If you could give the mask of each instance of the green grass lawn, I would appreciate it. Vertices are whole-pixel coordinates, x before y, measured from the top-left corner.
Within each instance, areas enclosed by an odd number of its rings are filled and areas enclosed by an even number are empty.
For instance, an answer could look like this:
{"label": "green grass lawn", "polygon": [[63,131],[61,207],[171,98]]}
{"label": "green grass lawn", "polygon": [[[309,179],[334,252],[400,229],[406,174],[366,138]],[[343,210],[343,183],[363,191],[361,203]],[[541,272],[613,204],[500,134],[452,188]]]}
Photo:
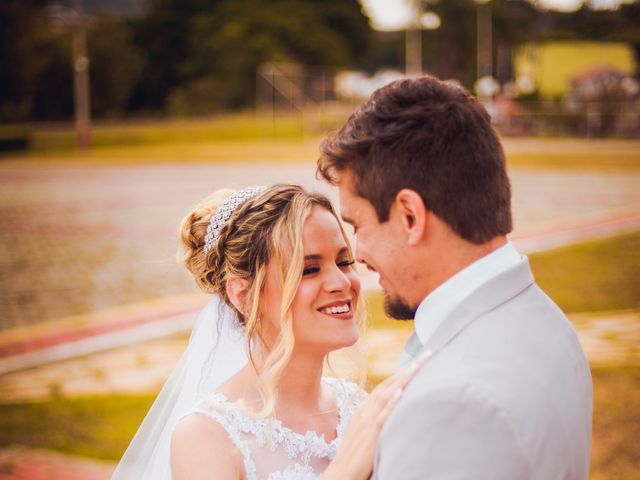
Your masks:
{"label": "green grass lawn", "polygon": [[[94,123],[91,136],[92,146],[97,149],[116,146],[129,147],[170,144],[175,143],[228,141],[254,139],[270,139],[295,140],[304,137],[304,125],[298,116],[279,116],[277,120],[265,115],[257,115],[252,112],[203,117],[181,118],[171,118],[156,120],[99,121]],[[53,126],[40,126],[28,127],[23,131],[31,138],[31,150],[38,152],[75,149],[75,133],[71,125]],[[16,127],[11,131],[15,133]]]}
{"label": "green grass lawn", "polygon": [[[53,163],[65,162],[96,163],[143,163],[176,162],[300,161],[314,162],[318,155],[318,144],[326,133],[340,126],[345,119],[344,114],[331,117],[327,115],[279,115],[275,117],[249,112],[197,118],[153,120],[101,121],[95,123],[92,133],[92,150],[79,152],[75,147],[75,134],[70,125],[21,127],[17,126],[0,127],[0,137],[23,131],[31,140],[31,149],[21,153],[0,153],[0,159],[4,161],[33,161]],[[571,148],[566,148],[561,139],[533,139],[536,144],[545,144],[545,148],[510,151],[512,142],[505,142],[509,167],[615,170],[640,170],[640,141],[634,140],[571,141]]]}
{"label": "green grass lawn", "polygon": [[25,129],[31,141],[31,148],[25,152],[0,153],[0,157],[4,162],[17,161],[34,161],[51,163],[72,162],[86,164],[129,164],[174,162],[295,161],[317,158],[320,133],[309,134],[302,117],[286,116],[274,120],[268,116],[258,116],[254,113],[238,113],[214,117],[118,122],[97,122],[92,131],[92,148],[86,151],[76,150],[74,130],[68,127],[34,127]]}
{"label": "green grass lawn", "polygon": [[612,238],[586,242],[535,254],[530,256],[531,267],[539,285],[566,313],[630,309],[640,309],[640,232],[633,233]]}
{"label": "green grass lawn", "polygon": [[594,406],[591,480],[626,480],[637,479],[640,468],[640,412],[640,366],[611,368],[592,368],[594,387]]}
{"label": "green grass lawn", "polygon": [[41,447],[106,460],[115,460],[120,458],[155,398],[151,395],[110,395],[108,396],[89,396],[69,399],[59,398],[43,402],[0,405],[0,445],[18,444],[35,447]]}

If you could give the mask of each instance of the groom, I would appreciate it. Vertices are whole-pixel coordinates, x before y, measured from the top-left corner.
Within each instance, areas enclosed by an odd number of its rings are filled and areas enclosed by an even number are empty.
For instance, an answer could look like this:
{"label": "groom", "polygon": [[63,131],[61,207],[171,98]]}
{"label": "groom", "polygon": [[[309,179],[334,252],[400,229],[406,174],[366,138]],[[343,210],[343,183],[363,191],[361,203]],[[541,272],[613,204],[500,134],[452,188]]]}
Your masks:
{"label": "groom", "polygon": [[558,307],[537,287],[525,256],[521,256],[505,236],[512,230],[511,195],[502,146],[482,105],[462,88],[429,76],[397,81],[375,92],[369,101],[357,110],[340,130],[322,143],[318,174],[339,188],[342,218],[356,230],[356,259],[379,274],[388,313],[398,319],[415,319],[415,332],[405,347],[401,363],[427,350],[433,355],[408,388],[382,430],[375,459],[374,478],[382,480],[425,479],[587,479],[591,439],[592,385],[588,364],[572,326]]}

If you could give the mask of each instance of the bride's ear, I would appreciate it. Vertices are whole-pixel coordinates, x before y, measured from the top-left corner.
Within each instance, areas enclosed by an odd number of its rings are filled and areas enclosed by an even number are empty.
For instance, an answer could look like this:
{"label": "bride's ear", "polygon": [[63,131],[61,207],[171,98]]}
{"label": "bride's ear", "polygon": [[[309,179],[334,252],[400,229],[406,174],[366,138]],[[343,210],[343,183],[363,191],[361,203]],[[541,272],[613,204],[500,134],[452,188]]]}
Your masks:
{"label": "bride's ear", "polygon": [[226,282],[226,291],[229,299],[238,312],[244,315],[245,301],[249,287],[249,283],[247,280],[236,277],[229,277]]}

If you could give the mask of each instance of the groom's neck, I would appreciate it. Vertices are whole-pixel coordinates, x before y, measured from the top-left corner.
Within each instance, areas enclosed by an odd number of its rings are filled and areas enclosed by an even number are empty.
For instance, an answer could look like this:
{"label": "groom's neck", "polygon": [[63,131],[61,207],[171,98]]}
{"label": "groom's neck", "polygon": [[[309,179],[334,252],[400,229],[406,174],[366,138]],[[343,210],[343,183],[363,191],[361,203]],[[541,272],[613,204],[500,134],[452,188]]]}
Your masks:
{"label": "groom's neck", "polygon": [[418,304],[433,291],[452,277],[469,266],[507,243],[506,236],[501,235],[481,244],[475,244],[465,240],[455,234],[443,237],[429,248],[425,248],[425,258],[422,264],[426,266],[422,284],[423,289]]}

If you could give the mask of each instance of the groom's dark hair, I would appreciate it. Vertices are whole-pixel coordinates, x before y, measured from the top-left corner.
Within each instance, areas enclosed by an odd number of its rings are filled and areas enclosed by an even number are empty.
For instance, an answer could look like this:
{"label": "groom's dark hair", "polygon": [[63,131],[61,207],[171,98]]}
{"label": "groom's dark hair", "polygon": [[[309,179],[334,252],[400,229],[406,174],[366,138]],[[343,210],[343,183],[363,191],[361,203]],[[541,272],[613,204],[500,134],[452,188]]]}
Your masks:
{"label": "groom's dark hair", "polygon": [[340,173],[348,170],[353,174],[356,193],[370,202],[375,209],[379,223],[389,219],[389,211],[398,191],[406,187],[419,193],[426,207],[444,221],[460,236],[470,242],[481,244],[497,236],[509,233],[512,229],[509,180],[506,171],[503,150],[485,109],[469,92],[455,84],[430,76],[398,80],[374,92],[370,100],[355,111],[341,129],[322,141],[317,173],[332,184],[338,183]]}

